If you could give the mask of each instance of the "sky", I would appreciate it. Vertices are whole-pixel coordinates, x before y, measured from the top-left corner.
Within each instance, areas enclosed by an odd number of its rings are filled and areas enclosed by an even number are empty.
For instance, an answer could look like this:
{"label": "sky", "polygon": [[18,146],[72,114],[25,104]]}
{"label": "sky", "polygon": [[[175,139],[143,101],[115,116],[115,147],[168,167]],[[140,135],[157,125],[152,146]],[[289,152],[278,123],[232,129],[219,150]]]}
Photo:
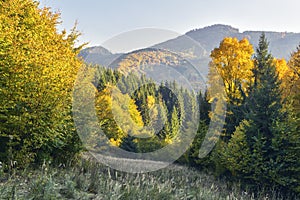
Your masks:
{"label": "sky", "polygon": [[[154,36],[156,31],[161,30],[166,30],[165,34],[160,35],[162,41],[180,34],[183,34],[193,29],[200,28],[215,24],[224,24],[233,26],[241,31],[252,30],[262,31],[295,32],[300,32],[300,11],[300,0],[214,0],[40,0],[41,6],[51,7],[53,12],[61,12],[61,19],[62,23],[59,27],[59,29],[71,30],[77,20],[77,29],[83,34],[80,38],[80,42],[89,42],[89,46],[95,46],[104,44],[116,37],[128,32],[133,32],[140,29],[153,30],[149,34]],[[156,37],[151,43],[159,43]]]}

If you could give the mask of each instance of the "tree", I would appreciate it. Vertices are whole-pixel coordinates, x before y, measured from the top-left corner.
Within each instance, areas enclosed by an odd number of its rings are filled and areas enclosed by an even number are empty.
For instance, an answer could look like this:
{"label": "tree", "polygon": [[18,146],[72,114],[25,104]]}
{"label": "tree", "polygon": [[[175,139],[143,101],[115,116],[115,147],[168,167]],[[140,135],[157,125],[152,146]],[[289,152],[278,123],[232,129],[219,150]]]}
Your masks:
{"label": "tree", "polygon": [[[249,96],[246,101],[246,119],[253,121],[257,129],[257,133],[259,132],[265,136],[268,140],[267,145],[270,144],[270,141],[274,135],[272,131],[272,127],[275,121],[282,120],[283,118],[281,98],[280,82],[276,71],[276,67],[273,62],[273,57],[269,54],[268,49],[268,43],[263,33],[259,40],[259,44],[255,58],[255,66],[253,70],[254,78],[254,84],[250,89]],[[255,133],[251,134],[247,134],[247,138],[249,142],[255,135]]]}
{"label": "tree", "polygon": [[239,41],[237,38],[224,38],[221,42],[219,47],[214,49],[211,53],[210,57],[212,58],[211,66],[216,68],[218,74],[222,77],[229,103],[232,104],[237,105],[241,103],[243,99],[243,93],[246,93],[251,82],[253,76],[252,71],[254,64],[251,58],[254,51],[252,46],[247,39],[243,39]]}
{"label": "tree", "polygon": [[209,102],[208,92],[207,89],[203,95],[201,92],[200,92],[197,97],[198,102],[199,106],[200,116],[199,115],[200,121],[204,121],[206,125],[208,125],[210,121],[209,114],[209,113],[211,110],[211,104]]}
{"label": "tree", "polygon": [[180,130],[181,122],[178,115],[180,115],[179,114],[176,107],[174,105],[173,110],[173,111],[171,115],[170,124],[169,122],[170,127],[170,131],[166,133],[165,141],[167,144],[171,144],[178,139],[178,135]]}
{"label": "tree", "polygon": [[121,148],[127,151],[132,152],[138,152],[136,140],[133,136],[127,135],[129,136],[124,137],[121,144],[120,143],[120,148]]}
{"label": "tree", "polygon": [[247,130],[251,124],[251,123],[245,120],[243,120],[237,128],[227,145],[224,145],[223,148],[220,153],[222,156],[222,164],[235,176],[242,178],[246,175],[250,174],[252,170],[251,163],[251,155],[249,146],[247,142],[246,137]]}
{"label": "tree", "polygon": [[[233,176],[240,178],[248,183],[249,186],[254,186],[256,190],[261,185],[272,187],[275,186],[286,191],[292,191],[299,192],[300,157],[299,152],[300,137],[299,132],[299,116],[297,116],[295,107],[291,106],[289,101],[284,101],[281,90],[288,85],[284,84],[290,84],[286,79],[290,78],[291,72],[284,60],[275,60],[268,51],[268,43],[263,33],[260,38],[258,47],[254,58],[253,81],[249,87],[243,108],[243,114],[244,118],[236,128],[232,136],[227,143],[221,143],[220,147],[217,151],[217,156],[214,160],[220,159],[221,165],[231,172]],[[281,81],[286,81],[283,85]]]}
{"label": "tree", "polygon": [[[231,139],[228,145],[228,148],[234,148],[230,152],[235,152],[239,150],[243,144],[245,150],[250,152],[250,159],[248,155],[244,161],[237,165],[233,164],[230,171],[238,171],[248,180],[255,183],[266,184],[274,184],[274,180],[272,178],[272,174],[276,169],[275,160],[279,157],[273,146],[276,139],[281,133],[275,128],[276,124],[284,121],[285,114],[282,109],[280,83],[273,58],[268,51],[268,43],[263,33],[260,38],[255,58],[255,66],[253,70],[254,78],[254,82],[249,91],[249,95],[246,100],[245,107],[245,119],[247,123],[242,123],[236,130],[234,134],[236,137]],[[230,156],[239,160],[239,155],[233,154]],[[250,170],[247,166],[247,162],[251,164]],[[235,138],[240,138],[240,142]]]}
{"label": "tree", "polygon": [[299,117],[300,115],[300,46],[298,46],[296,51],[292,53],[291,58],[288,63],[288,66],[292,69],[294,73],[293,78],[290,83],[290,88],[291,92],[290,94],[296,114],[297,112]]}
{"label": "tree", "polygon": [[187,154],[189,164],[193,166],[196,166],[201,168],[206,167],[210,164],[210,155],[205,157],[206,158],[199,158],[199,151],[207,133],[208,127],[208,126],[204,120],[200,120],[198,128],[197,133],[191,145],[186,154]]}
{"label": "tree", "polygon": [[[235,129],[243,118],[241,110],[250,85],[253,80],[253,74],[252,70],[254,66],[252,55],[254,51],[252,46],[247,39],[243,39],[239,41],[237,38],[224,38],[221,42],[219,47],[212,51],[210,56],[212,60],[210,64],[209,81],[214,82],[218,80],[218,76],[222,78],[223,85],[226,93],[227,109],[225,132],[222,138],[224,141],[228,141]],[[211,100],[216,97],[210,96]]]}
{"label": "tree", "polygon": [[273,159],[272,165],[274,166],[272,171],[271,171],[270,175],[275,183],[280,185],[287,190],[292,190],[299,193],[300,191],[300,131],[299,133],[300,127],[300,118],[296,115],[291,106],[287,108],[289,110],[288,115],[285,121],[277,123],[275,126],[275,130],[278,132],[272,141],[272,147],[277,159]]}
{"label": "tree", "polygon": [[281,87],[283,98],[287,98],[288,96],[292,94],[292,90],[293,90],[296,78],[296,75],[294,71],[291,67],[289,67],[285,59],[274,59],[274,61],[276,68],[276,72],[278,73],[278,77],[281,82]]}
{"label": "tree", "polygon": [[[112,111],[112,100],[111,93],[114,87],[109,84],[108,84],[104,90],[97,92],[95,103],[95,106],[97,115],[101,128],[108,138],[114,141],[119,139],[122,140],[126,135],[122,129],[118,125],[114,119],[114,114]],[[97,142],[94,141],[94,144],[90,147],[94,148]],[[98,133],[96,133],[95,138],[99,138]],[[89,135],[90,139],[92,139],[92,135]]]}
{"label": "tree", "polygon": [[259,39],[259,44],[255,58],[255,67],[253,71],[254,75],[254,82],[253,86],[250,90],[249,98],[247,99],[246,106],[247,111],[246,115],[246,119],[253,122],[247,133],[247,142],[250,147],[251,151],[254,155],[259,155],[260,159],[257,158],[253,159],[253,163],[256,168],[252,178],[256,181],[266,182],[270,181],[269,172],[273,170],[270,164],[276,157],[272,148],[272,142],[278,132],[274,129],[275,123],[283,121],[284,117],[282,110],[280,83],[276,70],[276,66],[274,65],[273,58],[268,51],[268,43],[263,33]]}
{"label": "tree", "polygon": [[[141,115],[137,108],[134,101],[127,94],[123,94],[114,86],[108,84],[105,89],[97,93],[95,104],[97,116],[99,120],[99,124],[106,135],[115,145],[119,143],[114,141],[124,141],[126,137],[130,138],[130,136],[137,136],[140,134],[144,134],[140,131],[143,127],[143,123]],[[92,148],[94,148],[96,144],[96,140],[92,140],[93,142]],[[95,138],[98,138],[98,133],[96,133]]]}
{"label": "tree", "polygon": [[[68,36],[65,31],[59,34],[56,28],[59,18],[59,14],[54,14],[47,8],[39,9],[37,1],[27,0],[8,0],[0,2],[0,74],[1,78],[0,83],[1,88],[0,91],[0,136],[12,138],[13,146],[13,159],[17,161],[19,166],[32,161],[41,156],[41,159],[55,155],[69,145],[73,145],[68,139],[77,137],[71,117],[71,109],[72,91],[78,70],[82,63],[77,57],[81,47],[76,48],[75,43],[79,35],[74,28]],[[65,149],[73,151],[69,147]]]}

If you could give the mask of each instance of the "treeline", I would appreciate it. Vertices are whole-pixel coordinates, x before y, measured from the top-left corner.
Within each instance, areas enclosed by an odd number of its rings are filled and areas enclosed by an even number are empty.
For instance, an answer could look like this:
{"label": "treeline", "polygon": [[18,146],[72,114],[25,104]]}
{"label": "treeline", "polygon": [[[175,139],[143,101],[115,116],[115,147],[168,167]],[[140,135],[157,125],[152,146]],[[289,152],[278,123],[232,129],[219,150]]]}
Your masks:
{"label": "treeline", "polygon": [[[288,63],[284,60],[275,59],[268,51],[268,42],[262,34],[255,55],[252,45],[245,39],[239,41],[234,38],[226,38],[220,43],[220,47],[213,50],[211,56],[210,71],[207,91],[195,95],[179,86],[174,82],[165,82],[158,86],[151,80],[131,74],[124,76],[120,72],[104,68],[91,67],[98,70],[98,77],[95,83],[98,93],[96,101],[96,106],[100,124],[114,146],[118,146],[128,151],[137,152],[151,152],[168,145],[173,145],[180,141],[177,134],[181,131],[188,132],[192,122],[191,116],[199,115],[197,133],[194,141],[184,155],[176,161],[202,169],[209,169],[219,176],[228,176],[237,180],[242,180],[249,186],[260,186],[275,187],[299,192],[300,165],[299,102],[299,49],[291,55],[291,59]],[[226,95],[227,108],[224,129],[219,134],[220,139],[207,157],[199,159],[199,151],[209,128],[211,116],[215,112],[211,110],[211,103],[221,96],[216,93],[211,93],[213,84],[220,76],[223,83],[224,91]],[[135,129],[133,124],[127,129],[121,129],[119,124],[114,119],[113,109],[122,103],[113,104],[112,91],[115,87],[122,95],[132,94],[126,97],[121,96],[122,100],[128,98],[133,105],[129,109],[130,116],[118,116],[123,120],[131,117],[135,123],[141,126],[147,126],[152,123],[163,121],[163,127],[153,134],[153,129],[148,131],[148,139],[139,139],[140,129]],[[152,105],[160,105],[163,110],[159,110]],[[119,115],[123,113],[121,108],[117,108]],[[135,137],[129,132],[134,132]]]}
{"label": "treeline", "polygon": [[[137,74],[131,73],[124,75],[118,71],[98,66],[86,66],[82,72],[83,78],[77,83],[82,87],[80,95],[90,96],[86,92],[88,87],[84,86],[84,81],[92,82],[96,91],[95,100],[95,108],[98,119],[97,125],[99,125],[109,140],[110,144],[132,152],[151,152],[160,149],[167,145],[180,143],[182,136],[181,131],[188,134],[193,122],[196,132],[199,122],[194,120],[200,115],[202,120],[208,123],[209,121],[208,113],[210,108],[205,96],[206,94],[199,93],[195,95],[193,92],[183,88],[174,81],[170,82],[163,82],[158,85],[154,80],[145,77],[145,75],[139,76]],[[101,134],[94,134],[95,140],[91,134],[89,136],[88,146],[94,149],[101,148],[101,146],[97,146],[97,139]],[[85,98],[79,98],[77,106],[77,112],[88,107]],[[78,123],[78,126],[84,125],[86,116],[82,116],[82,121]],[[206,109],[202,109],[200,114],[198,108],[204,106],[203,102],[207,103]],[[183,136],[187,139],[188,135]]]}
{"label": "treeline", "polygon": [[221,136],[221,139],[212,154],[212,162],[216,172],[220,174],[228,173],[233,176],[243,180],[249,184],[255,186],[278,186],[289,190],[300,191],[300,155],[299,102],[300,76],[299,59],[300,51],[299,49],[291,55],[291,60],[287,63],[283,60],[279,60],[272,57],[268,50],[268,41],[262,33],[256,52],[253,57],[253,46],[245,39],[239,41],[234,38],[226,38],[220,43],[220,47],[213,50],[211,54],[212,61],[210,68],[210,81],[214,80],[216,75],[221,76],[223,80],[225,91],[227,95],[227,112],[225,128]]}

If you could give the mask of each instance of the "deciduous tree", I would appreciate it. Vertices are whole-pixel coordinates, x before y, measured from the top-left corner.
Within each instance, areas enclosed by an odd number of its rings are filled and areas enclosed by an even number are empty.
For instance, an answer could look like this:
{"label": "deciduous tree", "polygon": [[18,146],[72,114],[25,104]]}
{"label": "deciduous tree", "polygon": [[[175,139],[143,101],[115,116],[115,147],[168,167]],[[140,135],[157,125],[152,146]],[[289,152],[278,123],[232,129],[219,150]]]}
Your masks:
{"label": "deciduous tree", "polygon": [[32,161],[40,155],[44,154],[49,156],[54,153],[65,148],[68,143],[67,138],[75,138],[76,136],[70,115],[71,102],[72,91],[78,69],[81,65],[81,61],[77,58],[80,48],[76,48],[75,43],[79,34],[73,29],[70,34],[66,34],[66,31],[59,33],[56,28],[59,23],[59,14],[52,13],[48,8],[38,8],[38,2],[30,0],[7,0],[5,1],[0,1],[0,74],[1,78],[0,83],[0,120],[1,125],[0,132],[1,137],[10,137],[13,142],[14,155],[14,159],[18,161],[19,165]]}

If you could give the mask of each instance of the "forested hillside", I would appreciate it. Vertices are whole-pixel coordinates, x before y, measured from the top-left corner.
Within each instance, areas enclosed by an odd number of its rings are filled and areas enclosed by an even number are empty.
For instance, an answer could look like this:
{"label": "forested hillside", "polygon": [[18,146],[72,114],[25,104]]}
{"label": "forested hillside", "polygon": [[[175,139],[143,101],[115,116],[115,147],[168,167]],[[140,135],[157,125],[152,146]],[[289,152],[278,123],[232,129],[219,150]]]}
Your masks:
{"label": "forested hillside", "polygon": [[[211,170],[218,175],[229,175],[235,179],[240,179],[251,185],[277,186],[290,190],[299,191],[299,144],[300,140],[299,129],[299,68],[297,61],[299,52],[297,51],[292,55],[292,59],[288,62],[282,59],[276,59],[269,52],[267,39],[263,33],[259,40],[259,44],[256,51],[247,39],[225,38],[221,41],[220,46],[212,51],[208,81],[208,90],[195,96],[188,90],[184,90],[174,83],[163,83],[156,88],[154,82],[147,83],[144,76],[140,78],[131,73],[124,75],[124,66],[129,68],[127,72],[134,71],[144,64],[133,62],[126,65],[126,60],[121,60],[116,71],[100,67],[100,82],[97,87],[100,95],[96,102],[97,109],[102,107],[97,105],[104,105],[103,100],[110,99],[107,91],[114,85],[119,88],[121,92],[125,94],[135,85],[144,85],[130,96],[136,105],[134,112],[139,112],[142,120],[141,124],[148,124],[159,115],[163,115],[157,110],[151,110],[153,105],[157,103],[166,111],[164,127],[161,131],[152,136],[150,140],[134,138],[124,131],[118,135],[118,131],[113,135],[108,127],[117,127],[112,119],[113,124],[102,123],[113,144],[121,147],[128,151],[141,152],[147,152],[156,150],[168,144],[174,145],[181,140],[178,129],[187,133],[192,124],[188,117],[196,115],[200,115],[197,134],[191,146],[178,161],[198,168]],[[216,98],[220,98],[219,93],[212,93],[214,83],[220,75],[222,77],[224,88],[226,94],[227,110],[224,128],[219,134],[220,138],[212,152],[206,157],[202,159],[198,157],[201,144],[204,140],[212,117],[216,113],[211,108],[211,104]],[[109,116],[102,113],[98,116]],[[133,54],[137,59],[139,54]],[[108,95],[105,99],[102,95]],[[154,112],[157,116],[151,116]],[[128,62],[133,61],[132,57]]]}
{"label": "forested hillside", "polygon": [[[203,49],[196,52],[177,52],[153,48],[140,50],[122,55],[113,62],[104,61],[110,63],[109,67],[85,63],[82,57],[92,53],[115,57],[108,50],[97,48],[81,51],[84,45],[75,45],[79,35],[75,28],[68,33],[57,29],[60,19],[59,14],[54,13],[48,8],[39,8],[39,4],[32,0],[5,0],[0,2],[0,199],[139,199],[209,199],[259,199],[298,199],[300,191],[300,45],[297,49],[298,41],[294,43],[294,51],[287,60],[276,56],[270,51],[269,38],[273,41],[279,34],[246,32],[250,36],[241,38],[238,30],[218,25],[236,34],[229,38],[221,32],[217,46],[210,46],[208,39]],[[142,166],[175,163],[171,168],[149,173],[145,170],[135,174],[119,171],[99,164],[99,160],[92,159],[90,154],[100,154],[108,159],[114,159],[118,165],[124,165],[125,161],[139,162]],[[189,58],[201,60],[203,54],[208,54],[208,76],[204,79],[195,64]],[[286,49],[279,45],[277,50],[285,55]],[[120,149],[127,153],[113,154]],[[221,130],[216,128],[215,124],[222,124]],[[186,34],[191,36],[200,30]],[[208,36],[196,38],[200,41]],[[134,155],[135,160],[126,155]],[[205,48],[214,48],[205,52]],[[289,37],[289,33],[281,38]],[[254,37],[257,41],[252,43]]]}

